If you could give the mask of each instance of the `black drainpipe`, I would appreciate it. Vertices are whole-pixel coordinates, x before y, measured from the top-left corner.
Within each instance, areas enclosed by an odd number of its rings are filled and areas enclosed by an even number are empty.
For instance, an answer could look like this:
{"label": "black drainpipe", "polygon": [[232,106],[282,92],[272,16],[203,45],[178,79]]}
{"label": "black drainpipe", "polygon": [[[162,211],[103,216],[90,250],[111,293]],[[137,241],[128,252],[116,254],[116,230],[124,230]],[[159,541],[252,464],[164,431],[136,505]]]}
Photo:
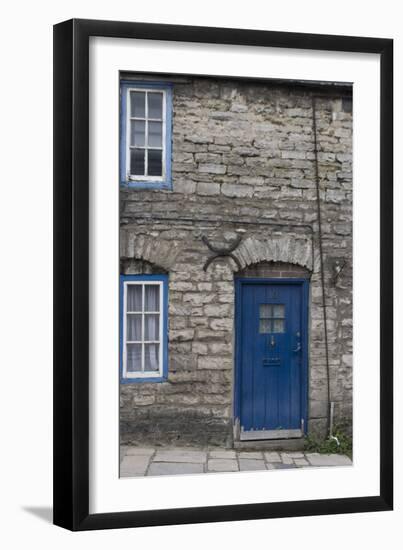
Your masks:
{"label": "black drainpipe", "polygon": [[324,329],[325,349],[326,370],[327,380],[327,429],[328,437],[330,434],[330,408],[331,404],[330,385],[329,353],[328,348],[327,312],[326,303],[325,283],[322,238],[321,202],[320,195],[320,187],[318,163],[318,148],[317,137],[316,114],[316,97],[312,94],[312,111],[313,125],[314,147],[315,169],[315,177],[317,205],[318,238],[319,251],[322,294],[322,304]]}

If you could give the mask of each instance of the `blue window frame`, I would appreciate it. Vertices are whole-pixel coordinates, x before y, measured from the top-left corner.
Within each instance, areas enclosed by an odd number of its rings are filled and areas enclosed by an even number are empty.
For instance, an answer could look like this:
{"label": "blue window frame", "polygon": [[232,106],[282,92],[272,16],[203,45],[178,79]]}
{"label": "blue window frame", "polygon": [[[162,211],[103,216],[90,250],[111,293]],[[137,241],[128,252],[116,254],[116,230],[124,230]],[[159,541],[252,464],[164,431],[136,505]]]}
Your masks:
{"label": "blue window frame", "polygon": [[146,82],[139,82],[123,80],[120,84],[120,181],[122,186],[143,189],[171,189],[172,121],[172,85],[168,83]]}
{"label": "blue window frame", "polygon": [[159,382],[167,378],[168,341],[167,326],[168,298],[168,275],[120,275],[120,377],[122,383]]}

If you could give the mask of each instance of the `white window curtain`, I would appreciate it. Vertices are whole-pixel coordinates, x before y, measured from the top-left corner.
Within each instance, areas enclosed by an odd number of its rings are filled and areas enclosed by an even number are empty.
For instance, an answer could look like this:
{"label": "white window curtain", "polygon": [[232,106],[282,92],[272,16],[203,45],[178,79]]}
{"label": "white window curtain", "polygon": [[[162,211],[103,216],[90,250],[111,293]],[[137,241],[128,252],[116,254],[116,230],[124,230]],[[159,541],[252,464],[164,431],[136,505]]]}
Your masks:
{"label": "white window curtain", "polygon": [[[145,342],[151,341],[154,343],[145,344],[144,355],[144,371],[158,371],[159,367],[159,335],[160,313],[145,313],[145,326],[144,324],[145,333],[144,338]],[[144,308],[145,312],[160,312],[160,289],[159,285],[145,285],[145,290],[144,294],[145,300]]]}
{"label": "white window curtain", "polygon": [[160,364],[160,285],[154,284],[128,284],[126,298],[126,369],[128,373],[145,372],[158,372]]}
{"label": "white window curtain", "polygon": [[159,291],[160,289],[159,285],[145,285],[145,311],[159,312],[159,307],[160,295]]}

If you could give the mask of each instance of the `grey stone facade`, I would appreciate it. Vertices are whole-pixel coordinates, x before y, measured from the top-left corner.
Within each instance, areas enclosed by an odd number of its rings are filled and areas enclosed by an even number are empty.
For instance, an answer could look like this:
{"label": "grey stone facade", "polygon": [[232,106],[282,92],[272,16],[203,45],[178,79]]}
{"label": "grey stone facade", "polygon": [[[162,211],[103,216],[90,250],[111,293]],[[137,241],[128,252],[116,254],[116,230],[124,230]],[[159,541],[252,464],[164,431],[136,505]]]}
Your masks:
{"label": "grey stone facade", "polygon": [[[234,315],[234,278],[238,276],[308,277],[310,281],[309,326],[309,393],[308,431],[323,436],[326,432],[327,400],[327,377],[320,263],[313,126],[312,95],[318,95],[318,90],[291,85],[195,78],[173,78],[173,115],[172,190],[121,189],[120,238],[121,274],[167,273],[169,277],[169,370],[167,382],[126,384],[120,387],[121,440],[126,443],[172,443],[231,446],[233,442]],[[324,87],[316,101],[316,114],[319,174],[331,400],[335,402],[335,421],[351,428],[352,418],[352,118],[350,101],[342,98],[346,93]],[[203,266],[212,253],[202,239],[203,235],[217,246],[226,246],[239,235],[243,238],[233,253],[238,262],[228,258],[218,258],[204,271]],[[337,278],[335,270],[336,262],[344,268]]]}

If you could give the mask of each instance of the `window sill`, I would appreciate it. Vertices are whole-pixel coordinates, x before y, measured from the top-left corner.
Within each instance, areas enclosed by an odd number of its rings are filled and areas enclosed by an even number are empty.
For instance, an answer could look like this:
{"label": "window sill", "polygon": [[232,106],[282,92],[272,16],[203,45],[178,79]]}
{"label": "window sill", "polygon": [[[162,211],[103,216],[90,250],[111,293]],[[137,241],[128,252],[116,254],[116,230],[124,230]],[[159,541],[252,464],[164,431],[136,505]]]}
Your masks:
{"label": "window sill", "polygon": [[133,189],[148,190],[159,189],[172,190],[172,185],[171,181],[122,181],[121,186],[128,189]]}
{"label": "window sill", "polygon": [[122,383],[120,384],[128,384],[149,383],[159,383],[167,381],[167,376],[158,376],[160,377],[139,378],[121,378],[120,382]]}

